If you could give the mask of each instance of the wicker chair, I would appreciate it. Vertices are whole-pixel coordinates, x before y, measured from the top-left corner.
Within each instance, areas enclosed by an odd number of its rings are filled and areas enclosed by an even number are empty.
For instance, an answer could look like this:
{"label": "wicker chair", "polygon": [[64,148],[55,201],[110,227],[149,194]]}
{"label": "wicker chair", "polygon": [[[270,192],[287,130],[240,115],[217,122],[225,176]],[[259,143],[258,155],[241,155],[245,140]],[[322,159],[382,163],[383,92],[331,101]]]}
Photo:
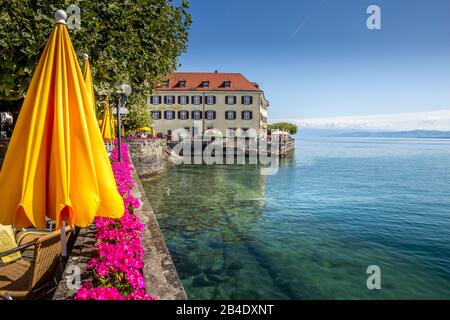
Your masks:
{"label": "wicker chair", "polygon": [[[30,242],[8,251],[0,253],[0,257],[8,255],[15,252],[33,249],[34,252],[31,261],[22,258],[13,262],[0,267],[0,296],[8,298],[27,298],[43,292],[44,290],[56,285],[55,273],[56,273],[61,252],[60,235],[60,230],[36,237]],[[72,231],[72,227],[67,227],[66,233],[68,239]]]}

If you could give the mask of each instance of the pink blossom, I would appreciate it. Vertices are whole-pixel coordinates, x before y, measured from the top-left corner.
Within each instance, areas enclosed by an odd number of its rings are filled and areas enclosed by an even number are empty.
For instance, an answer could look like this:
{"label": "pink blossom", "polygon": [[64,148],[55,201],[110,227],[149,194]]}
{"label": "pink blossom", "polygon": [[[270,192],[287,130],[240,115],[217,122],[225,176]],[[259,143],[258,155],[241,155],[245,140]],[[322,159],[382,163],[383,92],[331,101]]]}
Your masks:
{"label": "pink blossom", "polygon": [[111,154],[111,163],[118,190],[124,199],[125,211],[123,217],[117,220],[106,218],[96,218],[94,222],[97,230],[96,241],[97,257],[92,258],[86,267],[93,272],[93,282],[85,282],[77,293],[75,299],[80,300],[155,300],[155,298],[146,294],[145,289],[145,281],[142,274],[144,250],[141,243],[141,239],[144,231],[144,226],[138,217],[131,212],[140,207],[139,199],[134,198],[131,191],[133,187],[132,173],[133,169],[128,154],[128,146],[122,142],[123,162],[118,162],[118,152],[116,147]]}
{"label": "pink blossom", "polygon": [[[125,297],[121,295],[117,288],[111,287],[113,288],[99,287],[93,288],[87,289],[89,288],[82,287],[77,293],[75,299],[78,300],[125,300]],[[145,295],[142,296],[137,294],[132,297],[140,297],[145,298]]]}

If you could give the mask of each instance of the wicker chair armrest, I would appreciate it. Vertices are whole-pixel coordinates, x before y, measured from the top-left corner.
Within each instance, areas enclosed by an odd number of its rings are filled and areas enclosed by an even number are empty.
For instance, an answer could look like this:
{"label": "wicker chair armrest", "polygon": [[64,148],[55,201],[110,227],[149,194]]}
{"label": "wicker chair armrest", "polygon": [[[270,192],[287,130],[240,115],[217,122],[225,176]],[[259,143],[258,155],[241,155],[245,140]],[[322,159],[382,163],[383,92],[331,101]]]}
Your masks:
{"label": "wicker chair armrest", "polygon": [[0,258],[13,254],[20,251],[21,252],[30,247],[35,245],[35,244],[37,240],[36,238],[35,240],[20,246],[14,248],[0,253]]}

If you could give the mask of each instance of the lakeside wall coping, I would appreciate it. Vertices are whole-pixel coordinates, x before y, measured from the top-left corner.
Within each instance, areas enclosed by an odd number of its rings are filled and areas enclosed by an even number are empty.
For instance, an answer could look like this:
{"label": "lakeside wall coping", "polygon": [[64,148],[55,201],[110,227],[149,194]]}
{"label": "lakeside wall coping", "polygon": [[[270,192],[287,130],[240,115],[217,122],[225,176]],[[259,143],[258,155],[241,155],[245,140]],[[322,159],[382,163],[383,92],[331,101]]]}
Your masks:
{"label": "lakeside wall coping", "polygon": [[134,187],[132,191],[134,197],[141,199],[141,208],[135,211],[145,226],[144,236],[143,234],[142,244],[145,249],[144,257],[144,267],[143,272],[148,294],[155,296],[159,299],[166,300],[186,300],[187,296],[177,272],[174,264],[160,229],[159,224],[147,198],[142,184],[135,170],[133,170],[133,175]]}

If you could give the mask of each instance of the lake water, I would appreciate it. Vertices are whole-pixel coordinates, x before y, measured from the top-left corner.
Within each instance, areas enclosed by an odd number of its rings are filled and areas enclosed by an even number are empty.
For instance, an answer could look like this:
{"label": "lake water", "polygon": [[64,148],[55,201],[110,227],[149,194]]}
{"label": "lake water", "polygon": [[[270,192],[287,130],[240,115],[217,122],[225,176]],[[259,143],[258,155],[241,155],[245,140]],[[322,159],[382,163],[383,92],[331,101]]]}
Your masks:
{"label": "lake water", "polygon": [[[163,175],[144,181],[146,193],[155,212],[180,277],[190,299],[450,299],[450,140],[321,138],[299,138],[296,142],[295,154],[282,161],[278,174],[271,176],[262,176],[258,166],[223,165],[219,166],[193,165],[172,166]],[[366,283],[368,276],[367,267],[371,265],[378,265],[381,271],[381,290],[368,290]]]}

